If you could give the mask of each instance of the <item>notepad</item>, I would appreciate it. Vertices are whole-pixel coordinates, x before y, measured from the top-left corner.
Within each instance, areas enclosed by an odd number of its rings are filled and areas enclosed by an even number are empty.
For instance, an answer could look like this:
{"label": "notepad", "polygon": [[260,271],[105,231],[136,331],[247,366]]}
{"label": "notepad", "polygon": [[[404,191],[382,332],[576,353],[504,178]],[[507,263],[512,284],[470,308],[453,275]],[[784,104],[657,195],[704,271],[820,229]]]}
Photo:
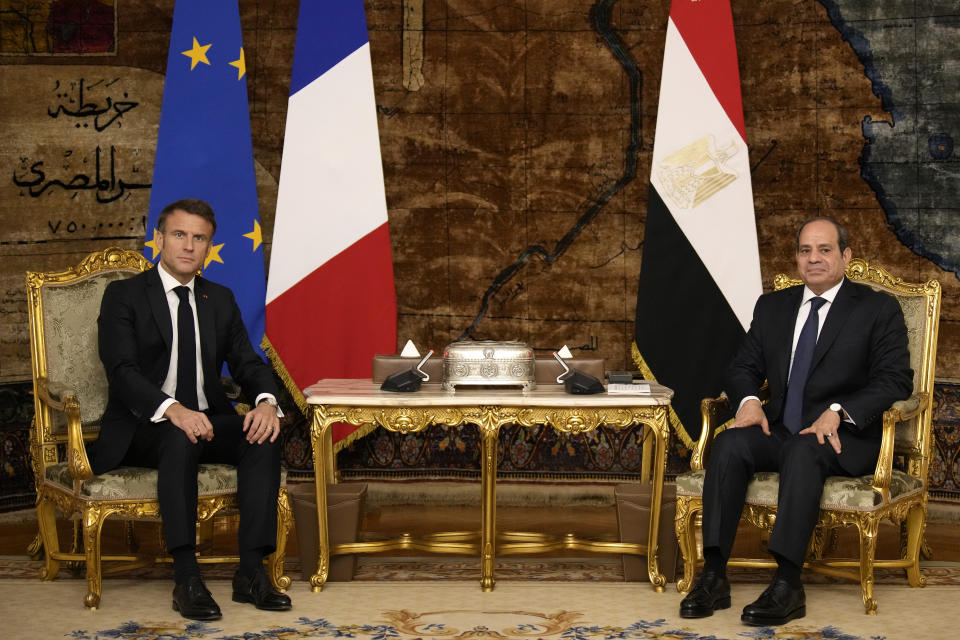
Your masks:
{"label": "notepad", "polygon": [[607,394],[633,395],[649,395],[651,392],[650,384],[647,382],[638,381],[630,384],[622,383],[612,383],[607,385]]}

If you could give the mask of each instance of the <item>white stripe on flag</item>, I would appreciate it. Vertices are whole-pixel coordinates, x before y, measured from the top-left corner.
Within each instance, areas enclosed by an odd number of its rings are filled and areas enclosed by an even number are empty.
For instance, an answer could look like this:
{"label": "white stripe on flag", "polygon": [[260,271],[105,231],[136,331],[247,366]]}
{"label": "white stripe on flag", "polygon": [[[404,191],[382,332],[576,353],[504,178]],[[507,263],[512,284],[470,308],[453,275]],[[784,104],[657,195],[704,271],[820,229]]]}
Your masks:
{"label": "white stripe on flag", "polygon": [[[746,144],[720,104],[671,19],[668,23],[651,173],[651,181],[725,297],[744,329],[749,327],[755,302],[762,290],[757,243],[749,160]],[[716,146],[720,149],[734,142],[737,152],[724,162],[724,168],[736,174],[737,179],[694,207],[683,208],[670,198],[670,189],[661,181],[657,170],[664,158],[711,134]]]}
{"label": "white stripe on flag", "polygon": [[275,226],[266,301],[270,302],[317,268],[387,221],[387,214],[369,46],[367,42],[290,98],[288,110],[277,205],[278,214]]}

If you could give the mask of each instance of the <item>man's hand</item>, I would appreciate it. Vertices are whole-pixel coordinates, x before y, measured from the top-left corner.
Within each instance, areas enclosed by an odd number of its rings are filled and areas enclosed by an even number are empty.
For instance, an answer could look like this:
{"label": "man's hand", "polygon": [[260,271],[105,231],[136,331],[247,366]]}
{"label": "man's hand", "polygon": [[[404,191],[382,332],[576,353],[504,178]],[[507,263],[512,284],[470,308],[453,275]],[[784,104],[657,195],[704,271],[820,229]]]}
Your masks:
{"label": "man's hand", "polygon": [[270,442],[274,442],[278,437],[280,429],[276,408],[266,401],[262,401],[244,416],[243,429],[246,434],[246,438],[250,443],[261,444],[269,438]]}
{"label": "man's hand", "polygon": [[185,432],[190,441],[195,444],[201,439],[208,441],[212,440],[214,435],[212,424],[204,413],[190,410],[176,401],[165,410],[164,415],[170,422]]}
{"label": "man's hand", "polygon": [[799,434],[815,433],[819,444],[824,444],[826,439],[830,444],[837,454],[841,454],[841,445],[838,430],[841,421],[838,412],[828,409],[823,412],[811,426],[800,431]]}
{"label": "man's hand", "polygon": [[756,399],[750,399],[743,403],[729,428],[738,428],[759,425],[765,435],[770,436],[769,425],[760,401]]}

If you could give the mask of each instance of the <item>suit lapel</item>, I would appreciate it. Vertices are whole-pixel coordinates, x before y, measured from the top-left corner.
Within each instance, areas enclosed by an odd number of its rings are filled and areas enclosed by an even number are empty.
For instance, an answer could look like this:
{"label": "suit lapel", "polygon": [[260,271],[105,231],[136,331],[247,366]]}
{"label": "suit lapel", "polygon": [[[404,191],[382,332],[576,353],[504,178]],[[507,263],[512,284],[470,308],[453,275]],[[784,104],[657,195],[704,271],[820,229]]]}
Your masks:
{"label": "suit lapel", "polygon": [[789,370],[793,348],[793,339],[797,316],[803,296],[803,285],[794,287],[783,311],[784,317],[782,322],[778,322],[773,344],[776,345],[777,352],[776,363],[780,373],[780,378],[786,386],[789,375]]}
{"label": "suit lapel", "polygon": [[195,300],[199,325],[199,329],[201,353],[201,358],[206,380],[207,374],[214,368],[215,352],[215,316],[213,307],[206,291],[206,281],[198,276],[195,281]]}
{"label": "suit lapel", "polygon": [[846,278],[829,310],[823,327],[820,332],[815,349],[810,371],[812,372],[836,339],[856,305],[856,300],[859,296],[859,292]]}
{"label": "suit lapel", "polygon": [[155,266],[146,274],[147,297],[155,321],[169,351],[172,349],[173,330],[169,304],[158,272],[159,266]]}

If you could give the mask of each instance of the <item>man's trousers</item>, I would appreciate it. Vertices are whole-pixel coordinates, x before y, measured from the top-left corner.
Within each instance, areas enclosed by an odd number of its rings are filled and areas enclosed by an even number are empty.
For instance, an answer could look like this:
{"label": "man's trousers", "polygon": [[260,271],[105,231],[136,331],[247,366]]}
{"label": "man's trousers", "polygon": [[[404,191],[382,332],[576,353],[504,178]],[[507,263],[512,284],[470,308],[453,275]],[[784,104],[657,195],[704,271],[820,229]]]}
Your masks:
{"label": "man's trousers", "polygon": [[192,443],[183,431],[168,421],[153,423],[145,421],[137,424],[135,434],[123,460],[122,465],[155,468],[158,472],[158,494],[164,539],[168,550],[195,544],[196,536],[198,492],[197,478],[199,463],[222,463],[235,465],[237,469],[237,500],[240,513],[239,550],[265,549],[268,554],[275,550],[277,523],[277,502],[280,479],[280,440],[255,444],[247,443],[243,429],[243,417],[238,415],[208,415],[215,434],[212,440]]}

